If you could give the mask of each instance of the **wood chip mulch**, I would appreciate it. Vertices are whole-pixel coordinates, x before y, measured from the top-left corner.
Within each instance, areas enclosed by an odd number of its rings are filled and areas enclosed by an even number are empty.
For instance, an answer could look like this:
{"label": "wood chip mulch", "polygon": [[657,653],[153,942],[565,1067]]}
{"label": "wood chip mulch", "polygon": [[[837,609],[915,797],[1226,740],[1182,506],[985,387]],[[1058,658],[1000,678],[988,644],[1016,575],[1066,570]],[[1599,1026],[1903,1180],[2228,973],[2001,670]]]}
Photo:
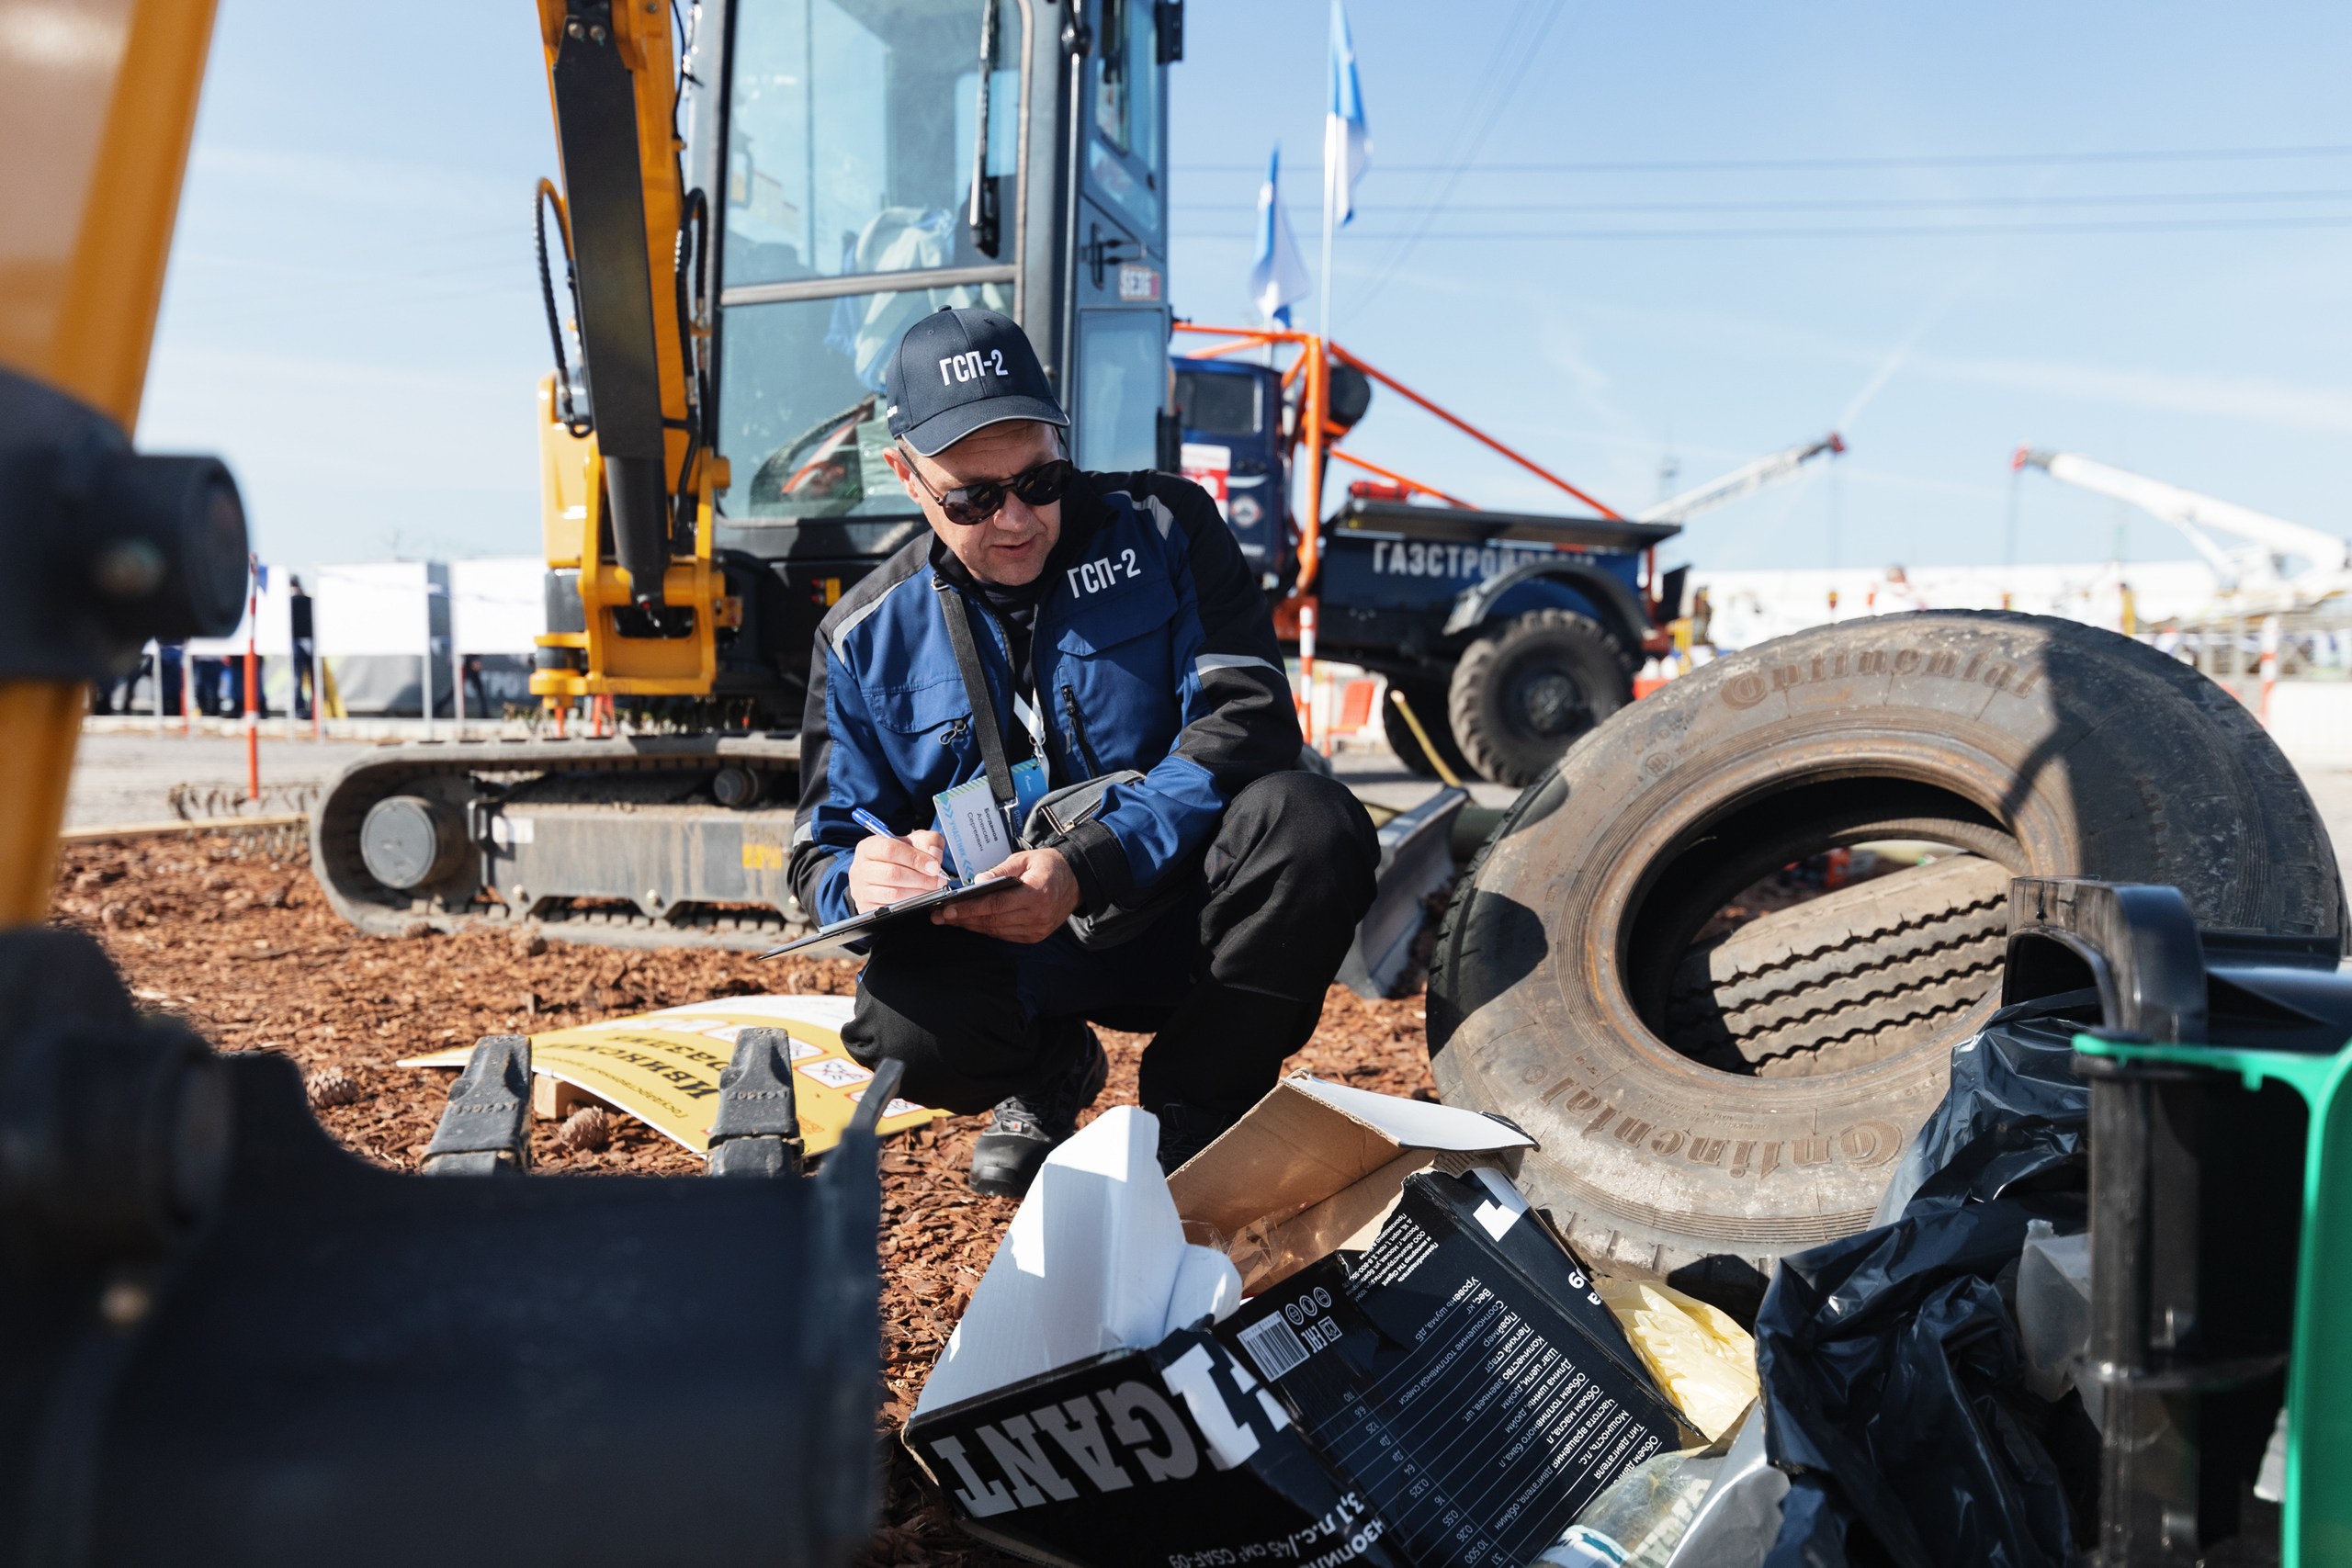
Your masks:
{"label": "wood chip mulch", "polygon": [[[856,965],[838,961],[762,964],[748,954],[696,950],[639,952],[523,940],[503,933],[398,939],[363,937],[330,910],[298,843],[246,834],[68,846],[62,857],[52,919],[101,940],[142,1008],[184,1018],[221,1051],[274,1050],[291,1057],[313,1086],[314,1111],[330,1133],[359,1156],[394,1168],[413,1169],[436,1125],[451,1073],[396,1067],[395,1060],[501,1032],[538,1032],[716,997],[780,992],[849,994]],[[984,1117],[939,1121],[886,1144],[881,1163],[885,1429],[894,1436],[993,1253],[1015,1203],[970,1192],[963,1174]],[[1290,1066],[1366,1089],[1432,1100],[1420,994],[1369,1003],[1334,986],[1316,1036]],[[860,1560],[863,1565],[990,1565],[1012,1561],[966,1538],[918,1484],[918,1473],[891,1440],[883,1525]],[[698,1173],[701,1160],[628,1116],[613,1115],[603,1137],[562,1136],[563,1122],[536,1122],[531,1152],[540,1172]],[[1102,1107],[1133,1102],[1143,1036],[1102,1032],[1113,1067]]]}

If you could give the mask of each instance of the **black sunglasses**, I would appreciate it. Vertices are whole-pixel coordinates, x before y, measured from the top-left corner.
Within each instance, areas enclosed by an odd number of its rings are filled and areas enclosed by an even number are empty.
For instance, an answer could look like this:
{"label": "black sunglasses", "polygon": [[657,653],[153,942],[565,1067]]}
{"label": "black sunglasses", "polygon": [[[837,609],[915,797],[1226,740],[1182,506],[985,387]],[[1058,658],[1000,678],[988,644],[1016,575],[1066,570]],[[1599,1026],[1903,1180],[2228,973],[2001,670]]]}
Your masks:
{"label": "black sunglasses", "polygon": [[967,528],[987,522],[1001,511],[1008,494],[1020,498],[1026,505],[1036,507],[1056,503],[1067,493],[1079,470],[1067,458],[1054,457],[1004,479],[979,481],[939,492],[922,477],[911,453],[906,453],[909,470],[950,522]]}

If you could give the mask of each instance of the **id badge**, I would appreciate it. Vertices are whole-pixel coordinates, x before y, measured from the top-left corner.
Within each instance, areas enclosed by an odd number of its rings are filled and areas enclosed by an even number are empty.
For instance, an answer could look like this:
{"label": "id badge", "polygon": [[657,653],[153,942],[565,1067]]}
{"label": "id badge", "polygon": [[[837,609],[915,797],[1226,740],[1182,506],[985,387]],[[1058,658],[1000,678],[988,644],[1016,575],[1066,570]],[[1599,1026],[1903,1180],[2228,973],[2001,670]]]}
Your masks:
{"label": "id badge", "polygon": [[1032,757],[1011,769],[1016,796],[1011,816],[996,803],[984,774],[933,796],[939,830],[946,840],[952,871],[958,881],[967,882],[996,866],[1014,852],[1016,823],[1025,821],[1029,809],[1047,792],[1048,784],[1044,766]]}

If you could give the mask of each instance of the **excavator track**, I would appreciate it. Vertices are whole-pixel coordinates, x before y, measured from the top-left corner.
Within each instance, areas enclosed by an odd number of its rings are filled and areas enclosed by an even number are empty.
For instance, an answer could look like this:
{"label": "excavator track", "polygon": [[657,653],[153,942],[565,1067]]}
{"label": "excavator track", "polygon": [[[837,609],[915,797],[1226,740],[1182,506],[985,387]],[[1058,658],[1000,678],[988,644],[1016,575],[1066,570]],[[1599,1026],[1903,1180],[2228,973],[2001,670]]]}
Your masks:
{"label": "excavator track", "polygon": [[776,736],[646,735],[567,740],[424,741],[387,747],[344,770],[311,816],[312,869],[335,910],[363,931],[387,936],[483,929],[536,930],[557,940],[624,947],[763,949],[808,928],[785,876],[797,796],[798,738]]}

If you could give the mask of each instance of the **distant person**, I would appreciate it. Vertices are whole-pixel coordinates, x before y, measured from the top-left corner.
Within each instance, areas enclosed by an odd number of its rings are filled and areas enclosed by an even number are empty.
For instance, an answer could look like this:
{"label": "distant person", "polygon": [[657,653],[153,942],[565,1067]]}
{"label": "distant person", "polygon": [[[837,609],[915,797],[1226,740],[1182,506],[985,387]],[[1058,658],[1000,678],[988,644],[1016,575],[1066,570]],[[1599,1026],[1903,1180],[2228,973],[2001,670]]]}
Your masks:
{"label": "distant person", "polygon": [[480,654],[468,654],[461,657],[461,674],[465,695],[465,712],[472,717],[492,717],[499,716],[492,714],[486,687],[483,660]]}
{"label": "distant person", "polygon": [[159,678],[162,682],[163,711],[170,716],[181,716],[183,710],[183,670],[187,652],[182,645],[165,645],[160,649],[160,661]]}
{"label": "distant person", "polygon": [[205,716],[219,716],[222,711],[220,706],[224,660],[211,656],[193,656],[189,684],[194,695],[197,714]]}
{"label": "distant person", "polygon": [[313,602],[298,575],[289,578],[289,621],[294,671],[293,703],[297,718],[310,718],[318,697],[313,685],[315,673]]}

